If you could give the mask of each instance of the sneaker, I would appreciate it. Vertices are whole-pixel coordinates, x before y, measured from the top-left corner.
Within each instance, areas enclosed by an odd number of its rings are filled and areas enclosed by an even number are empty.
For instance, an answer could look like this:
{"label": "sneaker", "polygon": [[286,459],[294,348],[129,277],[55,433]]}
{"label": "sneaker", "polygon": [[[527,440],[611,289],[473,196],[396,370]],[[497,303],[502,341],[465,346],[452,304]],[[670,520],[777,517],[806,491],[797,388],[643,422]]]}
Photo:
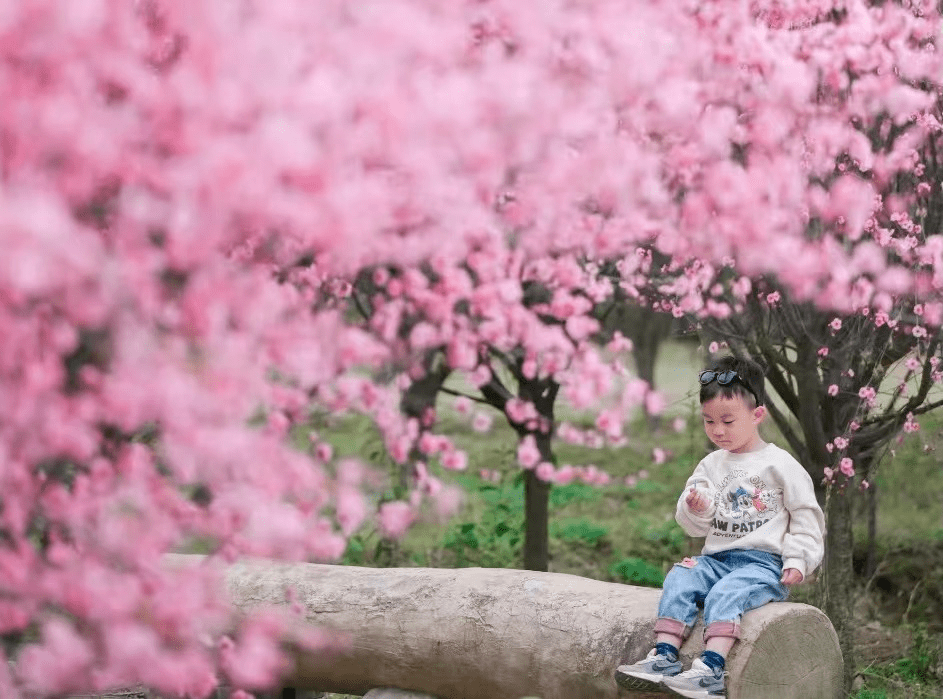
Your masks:
{"label": "sneaker", "polygon": [[615,673],[616,682],[624,689],[656,691],[662,691],[661,683],[663,679],[677,675],[682,671],[682,664],[678,659],[673,660],[663,654],[658,654],[656,650],[652,649],[644,660],[632,665],[623,665],[618,667]]}
{"label": "sneaker", "polygon": [[693,661],[691,669],[671,677],[665,677],[662,681],[662,686],[681,696],[693,699],[707,699],[726,696],[725,687],[725,674],[722,670],[717,674],[699,658]]}

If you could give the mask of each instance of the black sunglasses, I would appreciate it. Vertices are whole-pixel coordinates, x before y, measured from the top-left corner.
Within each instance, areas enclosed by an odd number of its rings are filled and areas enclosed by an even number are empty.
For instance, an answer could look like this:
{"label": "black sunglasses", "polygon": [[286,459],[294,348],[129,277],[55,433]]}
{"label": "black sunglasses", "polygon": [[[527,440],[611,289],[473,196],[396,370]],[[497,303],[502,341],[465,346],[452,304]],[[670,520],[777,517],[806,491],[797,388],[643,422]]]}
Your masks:
{"label": "black sunglasses", "polygon": [[754,390],[733,370],[721,370],[704,370],[699,375],[699,380],[701,385],[707,385],[716,380],[720,386],[727,386],[735,382],[747,389],[753,397],[757,406],[762,404]]}

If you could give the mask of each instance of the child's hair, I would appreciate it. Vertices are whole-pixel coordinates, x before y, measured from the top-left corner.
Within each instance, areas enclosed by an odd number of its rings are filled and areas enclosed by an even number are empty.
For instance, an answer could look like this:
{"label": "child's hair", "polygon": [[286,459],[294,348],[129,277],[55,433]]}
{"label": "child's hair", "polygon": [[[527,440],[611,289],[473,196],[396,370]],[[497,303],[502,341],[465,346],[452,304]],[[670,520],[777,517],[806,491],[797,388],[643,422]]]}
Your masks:
{"label": "child's hair", "polygon": [[715,377],[705,383],[704,378],[710,378],[710,374],[701,379],[699,399],[702,404],[720,395],[726,398],[741,396],[745,399],[754,401],[754,407],[765,404],[765,373],[763,367],[751,360],[727,355],[717,360],[714,366],[701,372],[702,377],[705,371],[712,371],[721,374],[727,371],[735,372],[736,376],[723,386]]}

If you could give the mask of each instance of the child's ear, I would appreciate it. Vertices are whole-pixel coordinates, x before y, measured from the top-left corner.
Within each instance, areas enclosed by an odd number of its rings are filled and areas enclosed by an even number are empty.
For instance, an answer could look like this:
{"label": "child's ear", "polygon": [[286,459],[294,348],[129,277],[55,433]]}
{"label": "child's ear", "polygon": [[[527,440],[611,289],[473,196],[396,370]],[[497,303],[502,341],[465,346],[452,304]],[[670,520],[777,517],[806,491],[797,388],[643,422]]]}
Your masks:
{"label": "child's ear", "polygon": [[753,413],[753,418],[754,424],[758,424],[762,422],[765,418],[767,414],[767,410],[765,406],[761,405],[754,408]]}

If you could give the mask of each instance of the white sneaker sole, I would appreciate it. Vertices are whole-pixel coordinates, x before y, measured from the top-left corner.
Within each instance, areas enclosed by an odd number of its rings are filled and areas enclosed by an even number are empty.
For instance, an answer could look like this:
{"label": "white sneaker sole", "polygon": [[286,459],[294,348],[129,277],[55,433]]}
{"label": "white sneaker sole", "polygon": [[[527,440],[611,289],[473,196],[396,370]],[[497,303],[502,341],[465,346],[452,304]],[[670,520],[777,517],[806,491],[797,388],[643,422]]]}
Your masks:
{"label": "white sneaker sole", "polygon": [[636,671],[629,673],[617,667],[616,674],[616,681],[618,685],[624,688],[634,690],[663,691],[662,679],[665,679],[665,675],[660,673],[644,673]]}
{"label": "white sneaker sole", "polygon": [[688,699],[722,699],[727,696],[725,690],[718,694],[713,694],[704,689],[684,689],[673,687],[662,681],[661,686],[661,690],[667,690],[673,694],[685,697]]}

